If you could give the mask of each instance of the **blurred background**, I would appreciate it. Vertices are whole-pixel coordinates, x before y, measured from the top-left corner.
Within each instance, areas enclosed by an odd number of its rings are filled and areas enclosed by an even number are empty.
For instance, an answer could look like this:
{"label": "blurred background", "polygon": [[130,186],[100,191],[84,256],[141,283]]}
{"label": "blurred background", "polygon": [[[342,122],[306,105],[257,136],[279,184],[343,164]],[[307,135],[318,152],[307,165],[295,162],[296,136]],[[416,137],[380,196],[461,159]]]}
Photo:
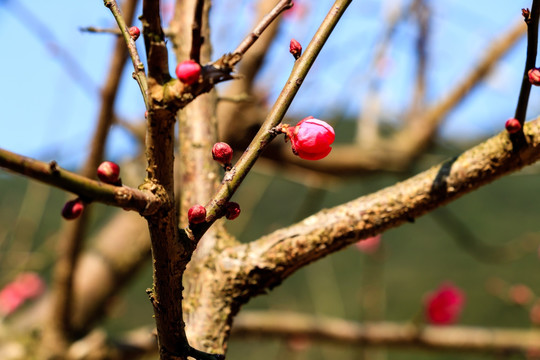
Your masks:
{"label": "blurred background", "polygon": [[[244,308],[296,311],[360,321],[410,321],[422,313],[424,297],[447,281],[462,289],[466,300],[459,324],[527,329],[538,325],[540,320],[531,316],[540,294],[539,268],[540,218],[537,165],[512,174],[412,223],[384,233],[376,247],[367,252],[354,246],[302,269],[270,293],[255,299]],[[521,9],[532,5],[527,0],[381,1],[367,0],[353,2],[322,52],[287,115],[292,124],[310,114],[335,124],[338,145],[355,141],[355,130],[373,118],[379,133],[400,131],[406,114],[413,118],[440,101],[462,82],[497,42],[522,20]],[[56,160],[63,168],[78,169],[86,158],[100,103],[100,87],[106,78],[115,35],[80,31],[81,27],[113,28],[116,24],[101,0],[70,3],[64,1],[0,0],[0,36],[3,41],[0,130],[0,147],[45,161]],[[244,243],[298,221],[323,208],[329,208],[401,181],[499,132],[515,110],[525,60],[526,38],[519,35],[490,66],[490,71],[441,117],[430,146],[400,171],[352,171],[347,176],[283,167],[265,160],[252,171],[233,200],[242,205],[242,216],[226,225]],[[64,192],[0,171],[0,287],[8,283],[22,271],[37,271],[47,282],[55,257],[55,245],[62,223],[59,213],[67,198]],[[231,338],[229,359],[456,359],[481,359],[486,355],[447,354],[417,350],[365,350],[301,340]],[[263,65],[254,80],[254,91],[263,104],[272,104],[286,80],[293,63],[287,48],[292,37],[306,45],[333,2],[299,0],[285,15]],[[257,1],[214,1],[211,15],[213,60],[234,49],[253,25]],[[152,325],[152,310],[144,290],[152,283],[149,263],[111,305],[105,328],[118,334],[137,326]],[[136,186],[144,179],[144,165],[129,166],[139,159],[140,143],[127,127],[116,123],[107,142],[106,158],[125,165],[125,184]],[[128,125],[144,122],[144,108],[138,87],[126,66],[114,112]],[[92,215],[90,237],[117,211],[98,204]],[[540,93],[532,89],[528,118],[538,116]],[[163,20],[172,19],[173,1],[163,1]],[[229,82],[218,85],[218,92],[226,94]],[[171,74],[177,63],[171,55]],[[414,10],[413,3],[420,3],[423,10]],[[496,358],[524,358],[500,355]],[[143,41],[137,42],[142,55]]]}

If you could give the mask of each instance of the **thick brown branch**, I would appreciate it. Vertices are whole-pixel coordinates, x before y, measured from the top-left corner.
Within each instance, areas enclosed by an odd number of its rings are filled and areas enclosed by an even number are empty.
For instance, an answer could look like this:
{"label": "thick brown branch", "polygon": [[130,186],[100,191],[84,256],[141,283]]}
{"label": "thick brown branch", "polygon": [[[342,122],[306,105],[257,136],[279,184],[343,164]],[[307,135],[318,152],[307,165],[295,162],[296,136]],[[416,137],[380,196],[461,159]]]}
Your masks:
{"label": "thick brown branch", "polygon": [[512,144],[506,131],[467,151],[457,157],[447,161],[403,182],[328,210],[324,210],[292,226],[277,231],[256,241],[225,252],[224,256],[238,257],[238,251],[242,251],[246,261],[243,273],[247,275],[252,283],[257,276],[257,286],[252,290],[256,293],[275,286],[295,271],[307,264],[343,248],[356,241],[380,233],[414,219],[506,174],[513,172],[540,159],[540,118],[525,126],[525,135],[529,146],[518,152],[513,149]]}
{"label": "thick brown branch", "polygon": [[293,339],[298,337],[316,341],[324,341],[336,344],[356,346],[395,347],[408,347],[444,351],[492,353],[517,353],[522,354],[531,349],[537,348],[540,341],[540,332],[531,330],[491,328],[493,329],[459,326],[426,326],[420,329],[410,324],[402,324],[386,322],[364,324],[340,319],[286,312],[242,312],[235,321],[231,335],[236,338],[264,337],[269,338]]}

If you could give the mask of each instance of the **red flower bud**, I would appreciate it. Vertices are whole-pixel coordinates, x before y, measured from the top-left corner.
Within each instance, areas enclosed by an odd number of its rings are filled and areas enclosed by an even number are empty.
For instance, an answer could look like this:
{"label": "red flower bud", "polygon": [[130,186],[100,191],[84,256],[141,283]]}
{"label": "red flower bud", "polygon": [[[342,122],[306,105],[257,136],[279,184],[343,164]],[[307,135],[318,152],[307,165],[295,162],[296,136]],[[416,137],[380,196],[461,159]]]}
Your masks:
{"label": "red flower bud", "polygon": [[519,121],[517,119],[511,118],[512,119],[508,119],[505,124],[505,127],[508,132],[508,133],[513,134],[519,132],[521,129],[521,125]]}
{"label": "red flower bud", "polygon": [[100,164],[97,170],[97,175],[100,180],[106,183],[110,184],[119,185],[120,177],[119,178],[120,172],[120,168],[115,162],[105,161]]}
{"label": "red flower bud", "polygon": [[331,145],[334,141],[335,135],[334,129],[324,121],[316,119],[310,116],[302,120],[294,127],[290,127],[286,129],[287,136],[290,138],[293,152],[301,158],[308,160],[318,160],[327,156],[331,150]]}
{"label": "red flower bud", "polygon": [[72,220],[77,218],[80,216],[84,209],[84,202],[79,198],[66,202],[63,208],[61,213],[64,218],[68,220]]}
{"label": "red flower bud", "polygon": [[226,168],[230,168],[233,154],[232,148],[226,143],[222,142],[218,142],[213,145],[212,152],[213,159],[222,165]]}
{"label": "red flower bud", "polygon": [[205,221],[206,217],[206,210],[204,206],[200,205],[195,205],[188,210],[188,222],[191,224],[197,224],[202,223]]}
{"label": "red flower bud", "polygon": [[178,78],[181,82],[186,84],[191,85],[197,82],[199,78],[201,71],[201,66],[193,60],[188,60],[182,62],[177,65],[176,70],[176,74]]}
{"label": "red flower bud", "polygon": [[294,56],[295,60],[298,60],[302,53],[302,47],[300,43],[296,40],[295,39],[291,39],[290,44],[290,50],[289,48],[290,53]]}
{"label": "red flower bud", "polygon": [[528,75],[529,81],[532,85],[539,86],[540,86],[540,68],[533,68],[528,71]]}
{"label": "red flower bud", "polygon": [[129,28],[129,33],[133,40],[135,41],[139,38],[140,34],[140,31],[138,27],[134,26],[133,26]]}
{"label": "red flower bud", "polygon": [[233,220],[237,218],[240,214],[241,211],[240,208],[239,204],[235,202],[228,202],[226,205],[226,213],[225,217],[229,220]]}
{"label": "red flower bud", "polygon": [[460,289],[450,284],[443,284],[436,292],[429,294],[426,299],[425,306],[426,316],[429,322],[436,325],[445,325],[453,323],[456,321],[463,307],[464,301],[464,295]]}

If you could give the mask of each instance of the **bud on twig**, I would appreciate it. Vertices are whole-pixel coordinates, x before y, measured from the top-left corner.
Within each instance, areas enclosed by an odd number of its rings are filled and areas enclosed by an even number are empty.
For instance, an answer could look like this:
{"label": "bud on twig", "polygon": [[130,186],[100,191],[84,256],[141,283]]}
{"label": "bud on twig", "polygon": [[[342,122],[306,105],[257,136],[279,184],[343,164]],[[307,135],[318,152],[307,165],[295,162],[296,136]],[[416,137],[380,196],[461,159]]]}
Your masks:
{"label": "bud on twig", "polygon": [[505,127],[508,132],[508,133],[513,134],[518,132],[521,130],[521,126],[520,122],[516,119],[514,118],[510,118],[512,119],[508,119],[505,124]]}
{"label": "bud on twig", "polygon": [[193,60],[188,60],[182,62],[177,65],[176,70],[176,74],[178,78],[181,82],[186,84],[191,85],[197,82],[199,78],[201,71],[201,66]]}
{"label": "bud on twig", "polygon": [[232,148],[227,143],[221,142],[217,142],[219,143],[214,144],[212,149],[212,153],[213,159],[222,165],[226,169],[224,170],[229,170],[231,166],[231,162],[233,154]]}
{"label": "bud on twig", "polygon": [[76,199],[68,201],[64,206],[61,213],[63,217],[67,220],[72,220],[78,218],[82,213],[84,209],[84,203],[80,198],[76,198]]}
{"label": "bud on twig", "polygon": [[295,60],[298,60],[300,57],[302,53],[302,47],[300,43],[296,40],[295,39],[291,39],[290,44],[290,50],[289,48],[290,53],[294,56]]}
{"label": "bud on twig", "polygon": [[241,211],[240,208],[239,204],[235,202],[228,202],[226,205],[226,212],[225,217],[229,220],[233,220],[237,218],[240,214]]}
{"label": "bud on twig", "polygon": [[196,224],[203,223],[206,219],[206,210],[204,206],[200,205],[195,205],[189,209],[188,212],[188,222],[191,224]]}
{"label": "bud on twig", "polygon": [[120,168],[115,162],[105,161],[100,164],[97,170],[97,175],[100,180],[106,183],[121,186],[120,175]]}
{"label": "bud on twig", "polygon": [[528,71],[528,75],[529,81],[532,85],[539,86],[540,86],[540,69],[538,68],[533,68]]}
{"label": "bud on twig", "polygon": [[134,42],[135,41],[139,38],[140,34],[140,31],[138,27],[134,26],[133,26],[129,28],[129,33]]}

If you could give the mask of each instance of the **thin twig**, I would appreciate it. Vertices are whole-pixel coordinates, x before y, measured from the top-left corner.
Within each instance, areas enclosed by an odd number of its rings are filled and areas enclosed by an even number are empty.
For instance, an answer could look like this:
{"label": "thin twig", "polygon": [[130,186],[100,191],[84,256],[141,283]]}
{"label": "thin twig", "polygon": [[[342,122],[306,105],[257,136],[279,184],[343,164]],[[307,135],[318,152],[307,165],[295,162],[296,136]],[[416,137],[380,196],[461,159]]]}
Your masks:
{"label": "thin twig", "polygon": [[205,38],[201,35],[202,27],[202,21],[203,9],[205,1],[203,0],[196,0],[195,11],[192,27],[192,42],[190,54],[190,59],[198,63],[200,62],[200,55],[201,47],[204,42]]}
{"label": "thin twig", "polygon": [[531,87],[532,86],[528,78],[528,71],[535,67],[537,53],[538,39],[538,29],[540,13],[540,0],[533,0],[532,6],[527,18],[525,20],[527,27],[527,53],[525,67],[519,96],[514,118],[519,121],[522,126],[525,121]]}
{"label": "thin twig", "polygon": [[240,61],[242,57],[247,51],[256,41],[262,34],[267,27],[284,11],[291,8],[293,5],[293,0],[280,0],[278,4],[269,12],[253,30],[238,46],[232,53],[233,57],[229,63],[230,66],[233,66]]}
{"label": "thin twig", "polygon": [[134,68],[133,76],[139,85],[146,107],[148,109],[148,85],[144,65],[140,59],[135,43],[130,34],[125,20],[122,15],[117,3],[116,0],[104,0],[105,6],[109,8],[117,22],[117,23],[126,43],[128,50],[128,52],[132,60]]}
{"label": "thin twig", "polygon": [[227,174],[233,175],[224,180],[207,208],[207,223],[199,224],[193,231],[198,240],[213,222],[222,215],[223,207],[236,191],[249,171],[264,149],[278,133],[272,131],[282,120],[288,108],[292,102],[307,74],[332,31],[352,0],[336,0],[300,59],[296,61],[290,76],[260,129],[248,148],[236,164]]}
{"label": "thin twig", "polygon": [[53,161],[49,163],[43,162],[27,157],[13,153],[0,148],[0,167],[8,169],[16,173],[21,174],[39,181],[76,194],[89,201],[96,201],[109,205],[123,208],[127,210],[133,210],[143,213],[151,213],[159,201],[151,192],[143,191],[123,186],[117,186],[103,183],[66,170],[59,167],[57,163]]}
{"label": "thin twig", "polygon": [[116,28],[100,28],[93,26],[89,26],[87,27],[81,27],[80,26],[79,31],[84,32],[96,33],[111,34],[118,35],[122,35],[122,33],[120,29]]}

